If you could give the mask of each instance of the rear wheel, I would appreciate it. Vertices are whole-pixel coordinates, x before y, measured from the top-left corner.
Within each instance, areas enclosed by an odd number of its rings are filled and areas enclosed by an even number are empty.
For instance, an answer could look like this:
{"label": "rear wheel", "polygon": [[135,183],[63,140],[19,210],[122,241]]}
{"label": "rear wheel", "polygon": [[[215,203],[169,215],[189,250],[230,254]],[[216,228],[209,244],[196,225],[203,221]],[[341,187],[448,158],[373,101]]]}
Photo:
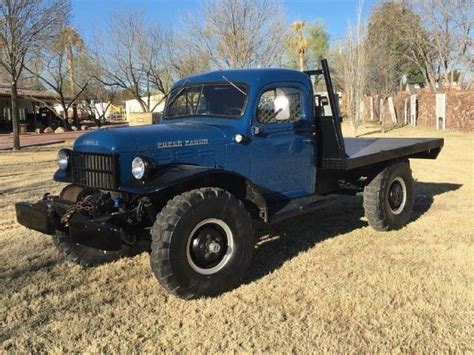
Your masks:
{"label": "rear wheel", "polygon": [[364,189],[364,209],[370,225],[375,229],[381,231],[395,230],[401,228],[409,222],[412,212],[415,198],[414,189],[414,182],[408,162],[399,162],[391,165],[382,170]]}
{"label": "rear wheel", "polygon": [[204,296],[213,296],[231,289],[236,286],[249,266],[254,246],[254,237],[251,218],[242,202],[228,192],[219,188],[201,188],[184,193],[172,199],[168,203],[158,215],[152,229],[151,266],[154,273],[162,286],[170,292],[182,298],[192,298]]}

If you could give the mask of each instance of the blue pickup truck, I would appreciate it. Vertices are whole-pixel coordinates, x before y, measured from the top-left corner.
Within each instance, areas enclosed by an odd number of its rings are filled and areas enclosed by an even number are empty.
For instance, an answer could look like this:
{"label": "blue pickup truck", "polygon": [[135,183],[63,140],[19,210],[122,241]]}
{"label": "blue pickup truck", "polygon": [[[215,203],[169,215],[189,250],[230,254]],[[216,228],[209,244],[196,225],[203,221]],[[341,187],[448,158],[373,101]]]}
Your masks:
{"label": "blue pickup truck", "polygon": [[[177,82],[168,96],[163,117],[159,124],[138,127],[101,129],[85,134],[76,140],[72,149],[63,149],[58,152],[58,168],[53,180],[67,184],[58,196],[47,194],[37,203],[17,202],[16,209],[18,223],[53,237],[54,243],[66,258],[83,266],[94,266],[134,253],[141,244],[150,250],[151,268],[162,286],[179,297],[188,298],[217,295],[236,286],[250,264],[254,245],[254,220],[272,223],[326,206],[339,194],[363,192],[365,213],[370,225],[380,231],[399,229],[410,220],[415,198],[414,183],[409,164],[409,158],[435,159],[443,146],[443,139],[343,138],[338,107],[326,60],[322,60],[321,69],[305,72],[283,69],[257,69],[218,71],[191,76]],[[314,95],[312,77],[323,77],[328,96]],[[325,116],[324,105],[330,105],[332,116]]]}

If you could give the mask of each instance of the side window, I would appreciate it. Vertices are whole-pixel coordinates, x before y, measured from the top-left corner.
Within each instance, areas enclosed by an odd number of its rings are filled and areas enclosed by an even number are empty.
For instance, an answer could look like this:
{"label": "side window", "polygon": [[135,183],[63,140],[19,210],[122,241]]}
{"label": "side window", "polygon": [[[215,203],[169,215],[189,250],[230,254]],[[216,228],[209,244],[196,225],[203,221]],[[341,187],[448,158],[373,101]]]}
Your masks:
{"label": "side window", "polygon": [[261,95],[257,109],[257,121],[261,123],[290,123],[298,121],[302,116],[303,112],[301,91],[295,88],[280,87],[278,88],[273,88],[266,91]]}
{"label": "side window", "polygon": [[24,108],[19,108],[19,117],[20,121],[26,121],[26,109]]}

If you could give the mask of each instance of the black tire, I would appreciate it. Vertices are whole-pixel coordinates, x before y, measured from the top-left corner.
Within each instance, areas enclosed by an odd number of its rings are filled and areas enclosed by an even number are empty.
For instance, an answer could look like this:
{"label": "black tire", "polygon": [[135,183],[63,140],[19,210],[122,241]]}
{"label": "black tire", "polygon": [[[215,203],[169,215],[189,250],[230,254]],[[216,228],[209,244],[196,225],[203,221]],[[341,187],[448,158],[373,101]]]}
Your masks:
{"label": "black tire", "polygon": [[92,267],[111,262],[126,256],[132,256],[136,251],[130,246],[123,244],[122,249],[115,251],[106,251],[82,245],[71,241],[69,233],[58,230],[56,230],[55,234],[52,236],[53,242],[57,249],[64,255],[67,260],[85,267]]}
{"label": "black tire", "polygon": [[364,210],[370,226],[379,231],[398,230],[407,224],[411,217],[415,199],[414,186],[414,181],[408,161],[394,163],[387,167],[377,174],[364,189]]}
{"label": "black tire", "polygon": [[[241,201],[225,190],[218,188],[199,188],[179,195],[170,200],[157,217],[151,231],[152,241],[150,258],[152,270],[162,286],[176,296],[187,299],[205,296],[214,296],[234,288],[239,282],[250,264],[254,246],[254,234],[251,217]],[[218,240],[219,254],[212,254],[207,243]],[[216,266],[207,261],[206,257],[215,257]],[[199,255],[201,248],[205,250],[205,256]],[[202,245],[200,244],[202,240],[206,242]]]}

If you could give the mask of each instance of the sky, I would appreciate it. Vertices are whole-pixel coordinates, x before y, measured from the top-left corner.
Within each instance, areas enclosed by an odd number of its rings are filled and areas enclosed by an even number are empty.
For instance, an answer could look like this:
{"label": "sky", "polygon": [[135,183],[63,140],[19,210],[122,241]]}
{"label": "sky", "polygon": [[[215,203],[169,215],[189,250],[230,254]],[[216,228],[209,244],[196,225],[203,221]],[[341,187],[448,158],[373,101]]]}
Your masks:
{"label": "sky", "polygon": [[[88,42],[93,39],[93,35],[102,26],[106,26],[108,15],[115,11],[127,11],[127,9],[138,9],[143,11],[148,21],[156,21],[163,27],[171,27],[174,31],[179,32],[179,22],[182,14],[195,12],[202,1],[194,0],[72,0],[73,8],[73,24]],[[354,21],[359,0],[284,0],[283,3],[288,23],[299,18],[311,22],[315,20],[322,20],[326,25],[331,41],[341,38],[345,32],[349,21]],[[374,1],[374,0],[364,0],[364,7],[366,13]]]}

